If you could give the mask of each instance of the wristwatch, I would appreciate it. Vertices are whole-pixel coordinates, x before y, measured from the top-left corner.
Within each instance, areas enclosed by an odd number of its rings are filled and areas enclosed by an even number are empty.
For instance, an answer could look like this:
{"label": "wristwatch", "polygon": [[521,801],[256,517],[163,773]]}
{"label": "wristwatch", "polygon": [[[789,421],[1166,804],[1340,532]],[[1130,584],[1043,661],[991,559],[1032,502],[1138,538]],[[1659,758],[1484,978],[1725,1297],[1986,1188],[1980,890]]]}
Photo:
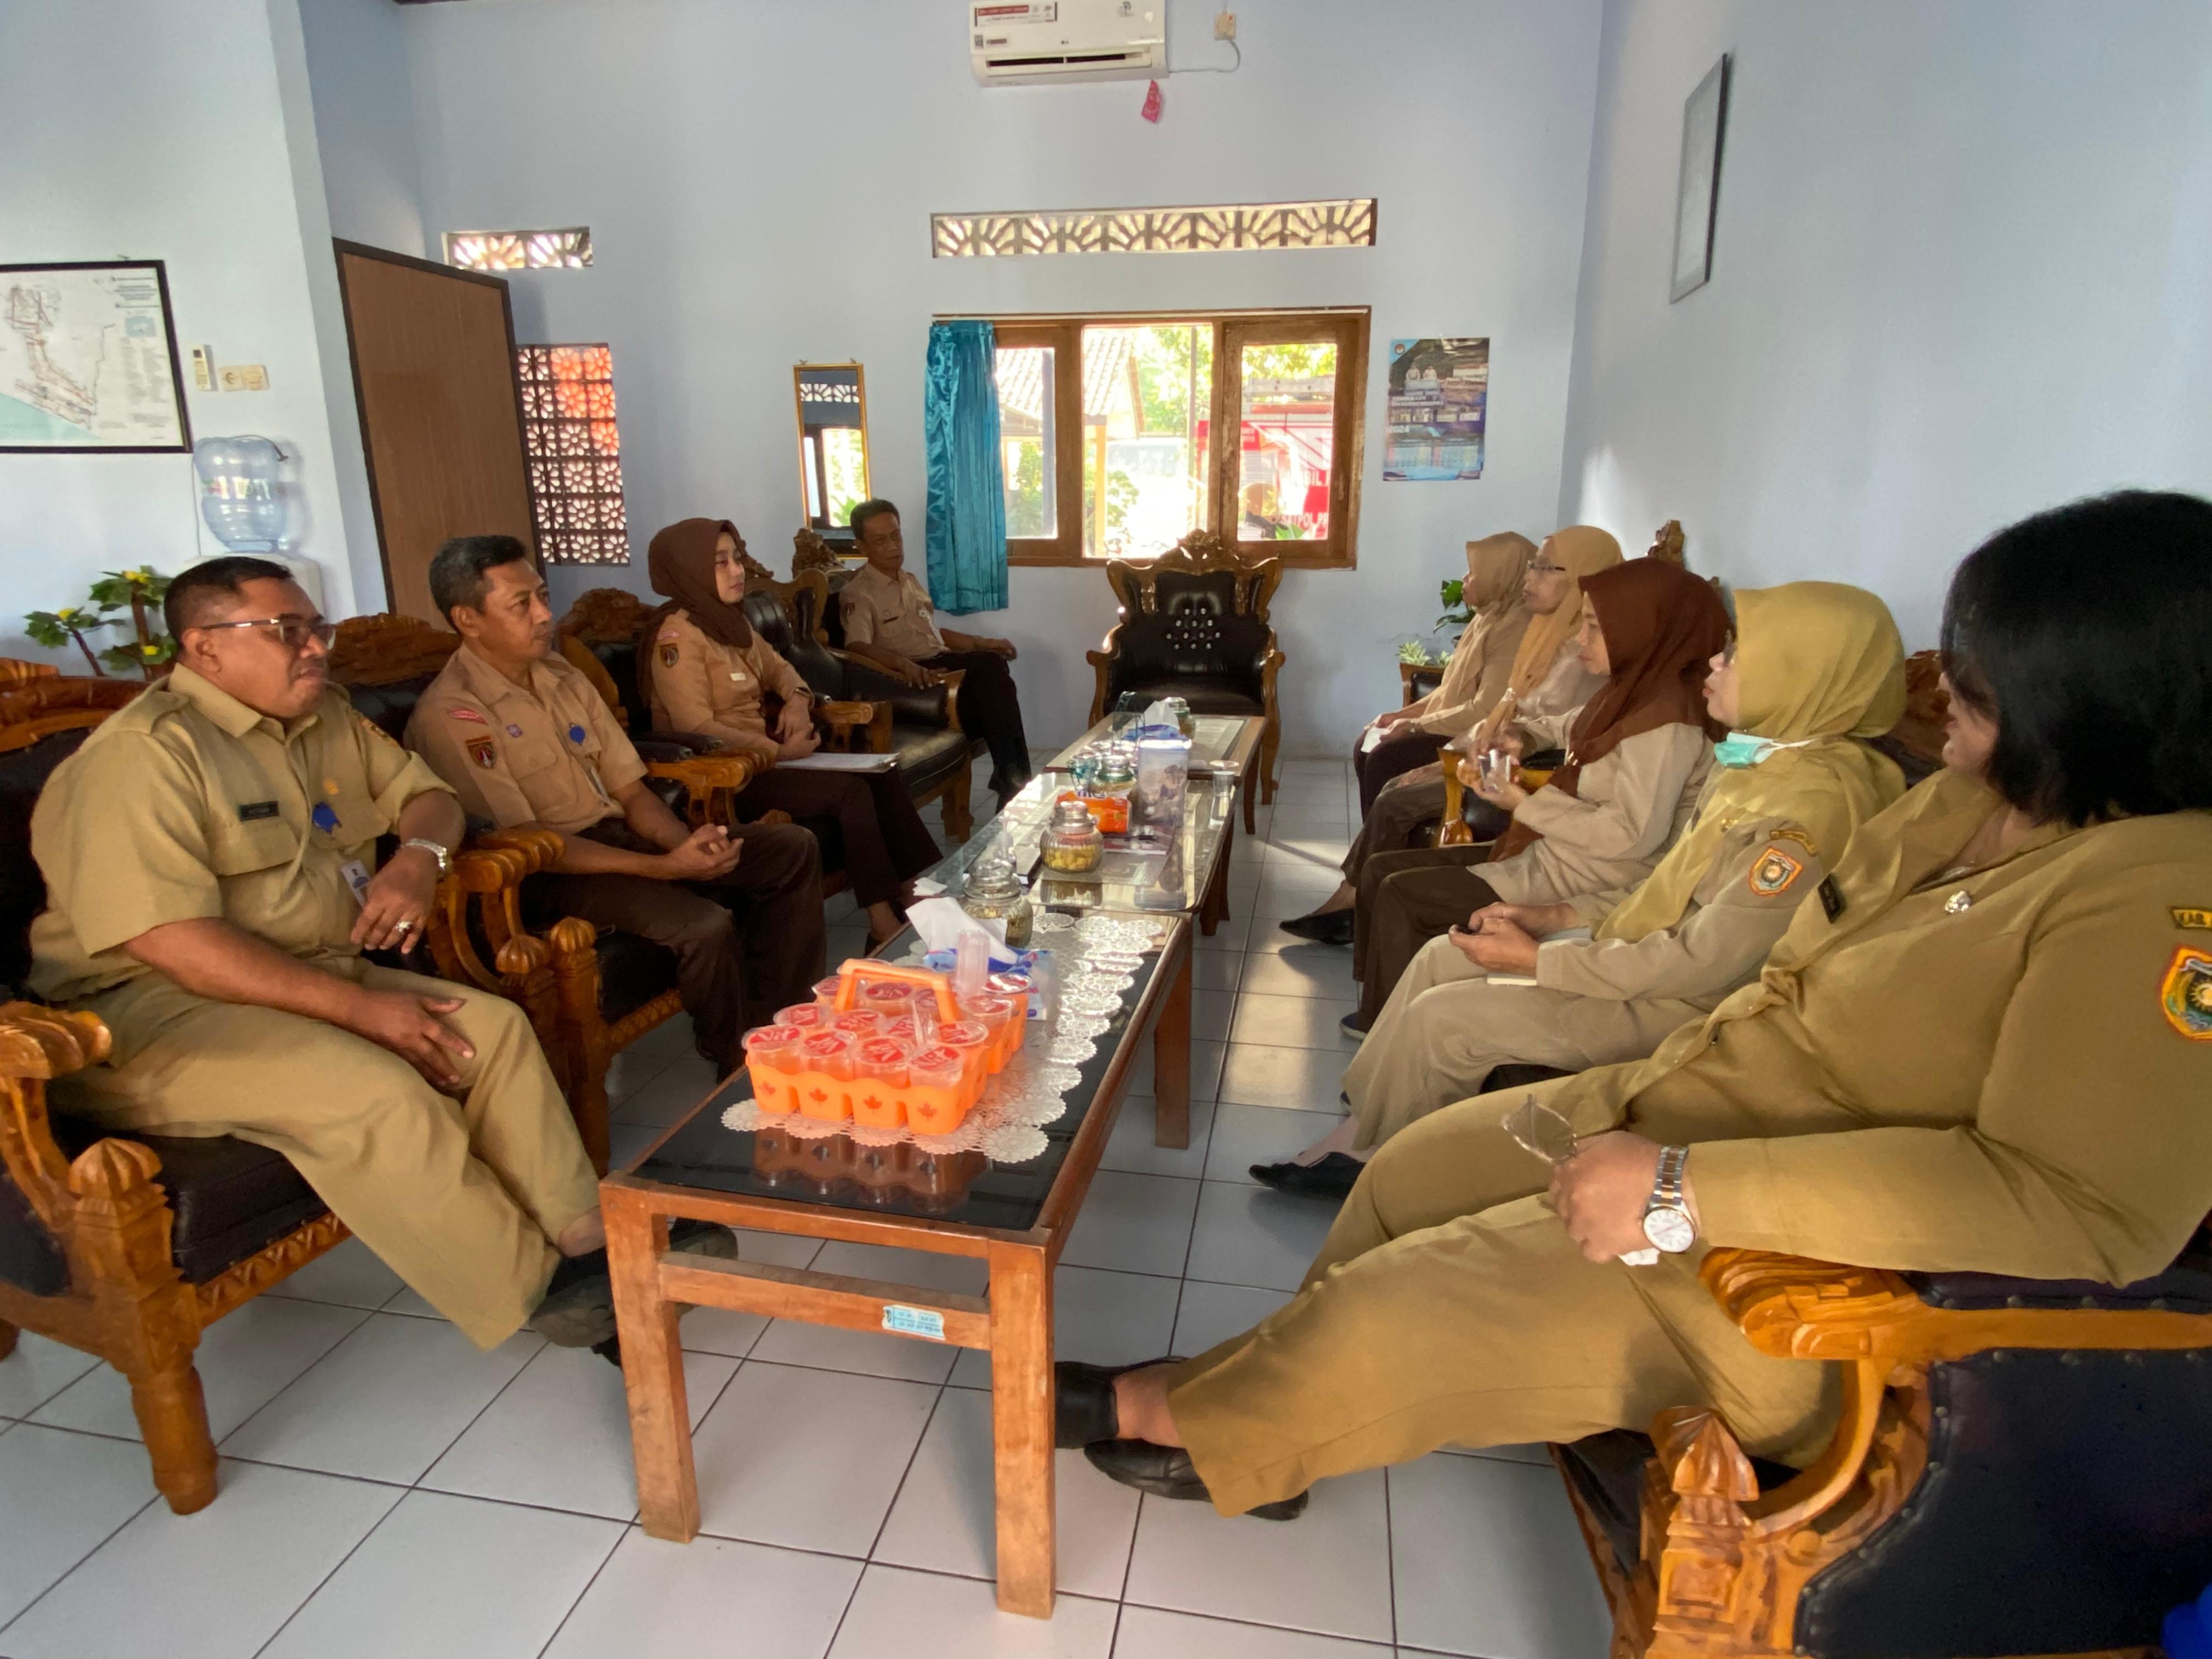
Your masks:
{"label": "wristwatch", "polygon": [[428,852],[434,857],[441,879],[451,872],[452,860],[449,850],[442,843],[426,838],[415,838],[404,841],[401,848],[414,848]]}
{"label": "wristwatch", "polygon": [[1668,1253],[1684,1253],[1695,1243],[1696,1230],[1685,1202],[1684,1190],[1688,1147],[1667,1146],[1662,1148],[1654,1184],[1643,1218],[1643,1232],[1652,1246]]}

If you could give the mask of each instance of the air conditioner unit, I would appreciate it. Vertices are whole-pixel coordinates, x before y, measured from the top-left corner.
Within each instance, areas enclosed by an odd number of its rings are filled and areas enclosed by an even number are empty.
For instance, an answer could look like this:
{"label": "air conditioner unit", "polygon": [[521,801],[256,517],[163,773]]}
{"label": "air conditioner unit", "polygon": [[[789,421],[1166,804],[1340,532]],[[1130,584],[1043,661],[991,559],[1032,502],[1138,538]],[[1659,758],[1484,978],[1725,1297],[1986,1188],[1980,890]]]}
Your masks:
{"label": "air conditioner unit", "polygon": [[972,65],[976,79],[986,85],[1147,78],[1166,71],[1165,0],[969,0]]}

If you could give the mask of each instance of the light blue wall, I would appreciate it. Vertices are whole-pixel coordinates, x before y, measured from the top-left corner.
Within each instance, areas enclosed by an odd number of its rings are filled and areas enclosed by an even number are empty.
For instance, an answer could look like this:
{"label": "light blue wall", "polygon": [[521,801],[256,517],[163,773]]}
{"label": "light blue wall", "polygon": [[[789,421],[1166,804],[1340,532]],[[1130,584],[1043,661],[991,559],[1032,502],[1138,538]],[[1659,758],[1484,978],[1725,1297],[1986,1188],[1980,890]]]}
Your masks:
{"label": "light blue wall", "polygon": [[[1815,575],[1860,582],[1885,594],[1915,645],[1932,643],[1948,571],[1989,531],[2028,512],[2081,494],[2134,483],[2212,490],[2212,8],[2191,0],[1608,0],[1561,513],[1632,535],[1668,516],[1684,520],[1692,565],[1746,585]],[[1678,303],[1667,301],[1682,101],[1723,49],[1735,54],[1712,282]]]}

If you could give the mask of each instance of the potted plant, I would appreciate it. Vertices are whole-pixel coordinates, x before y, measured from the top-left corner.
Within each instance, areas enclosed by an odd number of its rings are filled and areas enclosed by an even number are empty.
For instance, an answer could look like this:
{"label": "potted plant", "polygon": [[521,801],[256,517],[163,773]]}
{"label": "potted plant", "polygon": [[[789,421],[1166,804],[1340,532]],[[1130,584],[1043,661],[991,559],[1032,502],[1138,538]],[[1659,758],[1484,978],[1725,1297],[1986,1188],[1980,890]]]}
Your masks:
{"label": "potted plant", "polygon": [[[92,586],[88,604],[26,615],[26,633],[34,642],[51,649],[62,649],[73,641],[96,677],[105,677],[108,668],[122,672],[135,669],[149,680],[176,655],[176,641],[158,628],[158,608],[169,580],[148,568],[106,572]],[[119,624],[126,610],[135,635],[131,642],[111,647],[95,653],[86,635],[98,629]]]}

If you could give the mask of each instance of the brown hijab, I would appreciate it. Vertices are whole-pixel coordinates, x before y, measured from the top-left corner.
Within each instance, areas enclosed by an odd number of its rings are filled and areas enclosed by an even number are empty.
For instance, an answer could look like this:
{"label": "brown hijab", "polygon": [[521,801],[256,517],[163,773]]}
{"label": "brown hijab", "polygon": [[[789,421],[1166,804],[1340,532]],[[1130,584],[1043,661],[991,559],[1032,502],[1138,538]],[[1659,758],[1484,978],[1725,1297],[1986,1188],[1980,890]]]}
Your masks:
{"label": "brown hijab", "polygon": [[[1731,630],[1727,610],[1711,583],[1670,562],[1646,557],[1624,562],[1581,578],[1582,603],[1593,611],[1605,640],[1611,665],[1609,679],[1581,711],[1570,734],[1566,763],[1552,774],[1548,786],[1576,794],[1580,771],[1630,738],[1674,723],[1698,726],[1713,740],[1727,736],[1726,727],[1711,719],[1701,696],[1711,658],[1723,648]],[[1540,836],[1516,819],[1493,851],[1495,860],[1512,856]]]}
{"label": "brown hijab", "polygon": [[653,641],[663,619],[679,610],[711,639],[732,649],[744,650],[755,637],[740,605],[729,605],[720,599],[714,582],[714,556],[719,536],[726,532],[742,546],[742,538],[731,521],[692,517],[658,531],[649,544],[648,572],[651,587],[671,600],[648,615],[638,638],[637,675],[642,708],[653,707]]}

